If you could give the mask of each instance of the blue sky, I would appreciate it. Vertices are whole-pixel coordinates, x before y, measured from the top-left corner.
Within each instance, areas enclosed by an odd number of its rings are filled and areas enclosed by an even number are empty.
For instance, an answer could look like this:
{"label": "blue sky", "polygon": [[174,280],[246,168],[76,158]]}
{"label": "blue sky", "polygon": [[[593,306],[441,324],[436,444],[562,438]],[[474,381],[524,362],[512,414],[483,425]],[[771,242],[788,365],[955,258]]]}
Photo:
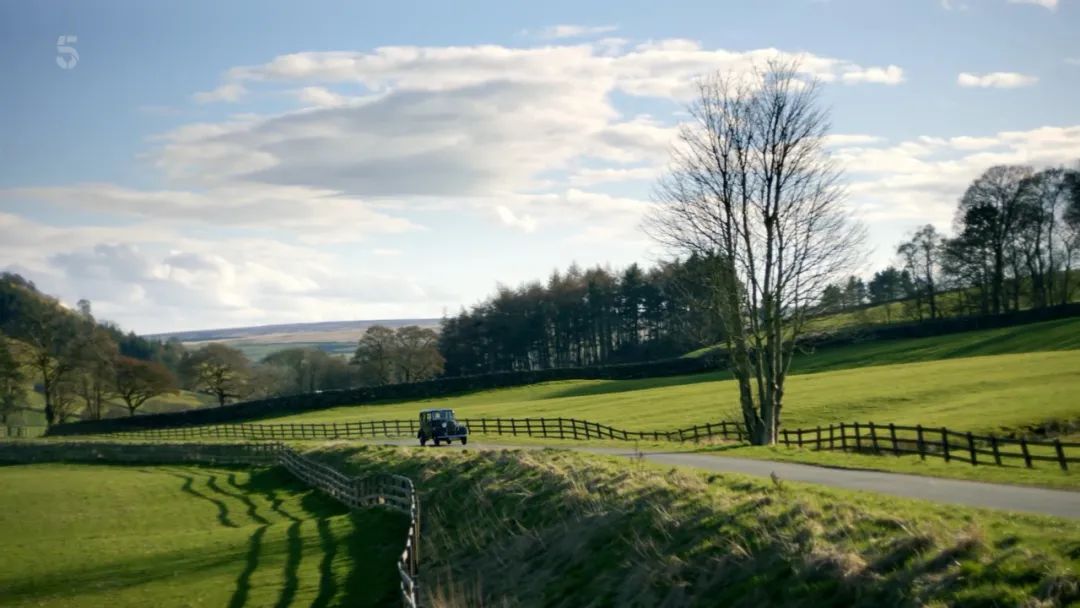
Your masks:
{"label": "blue sky", "polygon": [[[864,273],[890,262],[894,244],[915,226],[931,222],[948,231],[956,198],[978,172],[996,163],[1059,164],[1080,159],[1080,3],[1075,0],[776,0],[765,2],[593,3],[86,2],[0,2],[0,104],[0,267],[20,272],[69,302],[89,297],[100,315],[142,332],[278,322],[436,316],[479,301],[499,282],[514,285],[568,265],[650,263],[667,255],[638,230],[656,174],[662,168],[695,77],[715,70],[738,71],[776,53],[798,55],[808,75],[822,79],[835,133],[829,147],[848,171],[849,203],[873,237]],[[78,60],[67,70],[57,62],[73,56],[57,46],[60,36],[74,36]]]}

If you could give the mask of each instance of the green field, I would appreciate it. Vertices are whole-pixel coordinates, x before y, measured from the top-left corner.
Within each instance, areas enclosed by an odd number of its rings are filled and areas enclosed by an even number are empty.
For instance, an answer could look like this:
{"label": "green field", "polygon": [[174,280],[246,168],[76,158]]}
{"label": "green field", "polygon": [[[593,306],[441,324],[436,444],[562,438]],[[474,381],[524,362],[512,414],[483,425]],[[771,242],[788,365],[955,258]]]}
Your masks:
{"label": "green field", "polygon": [[567,606],[590,605],[687,606],[916,606],[920,605],[1055,606],[1080,601],[1080,522],[982,510],[730,475],[718,475],[561,451],[466,451],[334,446],[313,452],[313,456],[355,475],[387,470],[416,479],[426,514],[422,548],[423,572],[429,604],[437,606]]}
{"label": "green field", "polygon": [[[783,421],[787,429],[853,421],[946,427],[978,433],[1024,433],[1043,422],[1080,421],[1080,340],[1080,318],[919,339],[873,342],[798,354],[788,383]],[[711,421],[739,419],[736,385],[725,372],[689,376],[616,381],[586,380],[552,382],[420,401],[334,408],[259,422],[340,422],[360,420],[413,418],[421,408],[452,407],[460,417],[576,417],[631,430],[665,430]],[[837,467],[863,468],[987,481],[1069,488],[1080,488],[1080,477],[1074,471],[1064,472],[1046,462],[1031,470],[1019,466],[978,466],[912,457],[873,456],[791,449],[679,444],[662,446],[668,449],[723,449],[725,455],[812,463]],[[520,443],[572,444],[568,441],[500,437],[497,441]],[[1033,448],[1033,452],[1052,457],[1052,448]],[[1075,441],[1076,432],[1062,436]]]}
{"label": "green field", "polygon": [[175,606],[385,606],[397,602],[395,562],[406,534],[406,518],[382,511],[349,512],[344,506],[306,487],[279,469],[248,470],[181,466],[147,467],[49,464],[0,466],[0,542],[3,566],[0,570],[0,606],[170,607]]}
{"label": "green field", "polygon": [[[196,393],[191,391],[181,390],[176,393],[163,395],[150,399],[137,411],[137,415],[172,412],[199,408],[217,404],[212,396]],[[8,426],[39,427],[45,428],[44,401],[42,395],[28,389],[24,408],[8,417]],[[118,399],[113,399],[108,402],[110,417],[127,416],[128,412],[122,401]]]}
{"label": "green field", "polygon": [[[1046,420],[1080,416],[1080,406],[1073,397],[1080,391],[1080,351],[992,356],[927,363],[891,365],[795,376],[788,380],[784,424],[791,428],[852,421],[948,426],[963,430],[999,432]],[[430,407],[452,407],[462,417],[499,416],[505,417],[550,416],[576,417],[632,430],[666,429],[738,417],[736,383],[710,375],[633,381],[568,381],[482,392],[456,397],[394,404],[334,408],[261,422],[339,421],[414,417],[419,409]]]}

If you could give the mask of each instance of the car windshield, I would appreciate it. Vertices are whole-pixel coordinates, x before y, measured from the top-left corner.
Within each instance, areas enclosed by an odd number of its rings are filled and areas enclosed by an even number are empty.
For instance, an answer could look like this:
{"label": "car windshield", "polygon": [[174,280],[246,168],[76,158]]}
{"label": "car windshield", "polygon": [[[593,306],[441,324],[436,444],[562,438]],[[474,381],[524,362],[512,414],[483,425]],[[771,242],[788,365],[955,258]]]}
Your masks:
{"label": "car windshield", "polygon": [[453,419],[453,411],[434,411],[429,413],[430,420],[435,421],[447,421]]}

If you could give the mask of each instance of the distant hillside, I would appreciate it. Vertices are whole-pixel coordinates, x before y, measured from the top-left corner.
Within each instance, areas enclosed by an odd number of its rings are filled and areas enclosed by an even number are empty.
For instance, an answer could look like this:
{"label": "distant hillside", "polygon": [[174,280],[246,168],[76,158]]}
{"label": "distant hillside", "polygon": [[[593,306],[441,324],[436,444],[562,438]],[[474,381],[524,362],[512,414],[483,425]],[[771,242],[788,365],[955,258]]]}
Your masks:
{"label": "distant hillside", "polygon": [[336,354],[348,354],[355,350],[357,341],[370,326],[379,325],[394,328],[410,325],[416,325],[427,328],[439,328],[440,319],[417,319],[366,320],[284,324],[201,330],[155,334],[147,337],[164,340],[175,338],[190,347],[197,347],[205,343],[216,342],[225,343],[238,348],[253,360],[259,360],[271,353],[293,347],[312,347]]}

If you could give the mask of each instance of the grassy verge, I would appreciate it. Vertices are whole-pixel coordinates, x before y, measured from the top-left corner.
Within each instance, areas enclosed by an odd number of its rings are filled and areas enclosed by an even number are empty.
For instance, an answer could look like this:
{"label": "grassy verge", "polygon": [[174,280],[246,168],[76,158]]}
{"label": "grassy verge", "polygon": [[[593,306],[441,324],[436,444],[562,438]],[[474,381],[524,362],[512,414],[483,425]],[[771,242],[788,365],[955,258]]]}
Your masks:
{"label": "grassy verge", "polygon": [[377,511],[350,513],[344,506],[300,484],[282,470],[248,470],[181,466],[155,467],[48,464],[0,467],[0,530],[4,567],[0,569],[0,606],[158,606],[389,605],[397,601],[395,561],[408,525],[400,515]]}
{"label": "grassy verge", "polygon": [[[835,451],[818,451],[780,446],[761,447],[732,442],[717,441],[687,442],[596,440],[582,441],[538,438],[476,435],[472,439],[472,444],[485,449],[512,448],[518,447],[533,448],[547,447],[586,450],[593,448],[610,449],[632,452],[638,450],[649,452],[680,452],[713,454],[718,456],[778,461],[851,469],[869,470],[994,483],[1080,490],[1080,474],[1076,471],[1063,471],[1053,463],[1038,462],[1038,468],[1030,469],[1020,466],[999,466],[992,464],[974,466],[962,461],[947,463],[939,458],[931,456],[924,461],[917,456],[883,454],[877,455]],[[366,443],[380,445],[380,439],[372,439]],[[319,442],[308,442],[309,447]]]}
{"label": "grassy verge", "polygon": [[431,606],[501,605],[550,606],[574,605],[791,606],[851,605],[856,606],[947,604],[960,605],[1054,605],[1080,601],[1080,523],[1044,517],[1007,514],[824,489],[799,484],[661,468],[563,451],[452,451],[336,446],[316,451],[317,456],[356,473],[388,469],[417,479],[426,518],[422,547],[426,593]]}
{"label": "grassy verge", "polygon": [[808,464],[851,469],[860,469],[996,483],[1080,490],[1080,475],[1075,471],[1063,471],[1052,463],[1039,463],[1040,468],[1029,469],[1022,466],[999,466],[991,464],[975,466],[962,462],[945,463],[941,458],[931,457],[924,461],[917,456],[903,455],[899,456],[862,454],[834,451],[819,451],[779,446],[766,447],[739,445],[702,447],[696,451],[726,456]]}

